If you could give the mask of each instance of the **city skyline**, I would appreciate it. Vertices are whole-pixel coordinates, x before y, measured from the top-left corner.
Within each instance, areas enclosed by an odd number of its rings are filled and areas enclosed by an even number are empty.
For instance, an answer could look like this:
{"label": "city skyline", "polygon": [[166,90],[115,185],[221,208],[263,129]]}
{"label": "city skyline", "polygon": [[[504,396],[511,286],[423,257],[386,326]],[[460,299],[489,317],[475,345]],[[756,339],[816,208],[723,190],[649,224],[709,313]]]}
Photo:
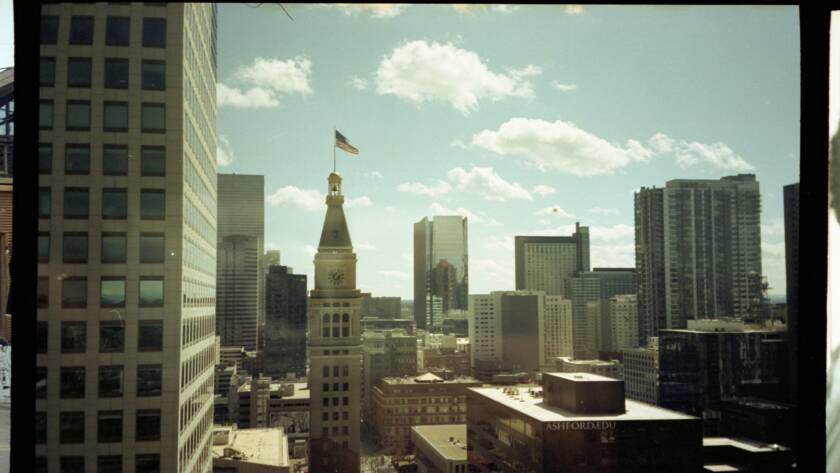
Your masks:
{"label": "city skyline", "polygon": [[[634,267],[633,193],[643,186],[663,186],[670,179],[714,179],[743,172],[756,174],[762,190],[762,263],[774,296],[785,293],[782,186],[798,180],[799,118],[799,40],[796,7],[470,7],[437,6],[330,7],[290,4],[291,21],[277,6],[220,5],[219,30],[229,40],[219,44],[219,171],[266,175],[266,249],[280,249],[282,264],[302,269],[312,282],[312,257],[324,204],[321,180],[331,165],[334,126],[361,152],[357,157],[338,151],[338,172],[343,175],[348,217],[359,257],[359,289],[377,296],[412,298],[411,225],[424,216],[466,214],[470,223],[470,293],[514,289],[514,235],[569,235],[576,221],[592,229],[591,267]],[[441,80],[420,77],[416,72],[434,67]],[[465,69],[452,69],[447,61],[455,61]]]}

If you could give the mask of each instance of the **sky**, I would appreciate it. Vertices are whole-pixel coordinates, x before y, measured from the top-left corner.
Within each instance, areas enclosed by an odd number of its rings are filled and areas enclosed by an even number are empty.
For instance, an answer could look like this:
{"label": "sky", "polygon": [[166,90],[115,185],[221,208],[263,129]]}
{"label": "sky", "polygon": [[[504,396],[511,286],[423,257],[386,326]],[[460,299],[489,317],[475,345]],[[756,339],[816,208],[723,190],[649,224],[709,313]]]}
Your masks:
{"label": "sky", "polygon": [[0,68],[10,67],[14,65],[14,42],[13,13],[12,0],[0,0]]}
{"label": "sky", "polygon": [[426,216],[460,214],[468,217],[469,289],[472,294],[514,289],[513,235],[571,235],[575,221],[590,227],[592,267],[633,267],[634,263],[633,193],[643,186],[661,186],[675,178],[713,179],[744,172],[756,174],[762,189],[762,263],[774,296],[785,294],[782,186],[799,181],[799,39],[797,7],[677,6],[286,5],[293,21],[277,5],[219,5],[218,112],[219,172],[266,175],[266,248],[280,250],[282,263],[307,276],[312,287],[313,261],[326,208],[323,200],[333,159],[333,127],[361,151],[357,157],[337,150],[337,168],[344,178],[345,210],[358,262],[358,288],[377,296],[412,298],[412,225]]}

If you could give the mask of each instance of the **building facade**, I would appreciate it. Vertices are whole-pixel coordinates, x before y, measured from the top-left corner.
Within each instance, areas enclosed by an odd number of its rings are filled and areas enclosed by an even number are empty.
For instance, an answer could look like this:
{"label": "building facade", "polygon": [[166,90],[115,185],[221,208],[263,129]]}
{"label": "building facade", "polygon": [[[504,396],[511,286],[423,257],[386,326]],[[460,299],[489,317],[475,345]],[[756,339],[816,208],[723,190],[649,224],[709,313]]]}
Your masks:
{"label": "building facade", "polygon": [[572,301],[563,297],[546,295],[544,307],[545,315],[545,351],[544,360],[550,360],[562,356],[572,356],[574,351],[574,343]]}
{"label": "building facade", "polygon": [[798,325],[799,304],[798,300],[799,290],[799,272],[799,183],[784,186],[784,217],[786,281],[786,302],[789,352],[788,356],[789,362],[788,372],[789,376],[788,384],[790,388],[789,401],[797,404],[798,394]]}
{"label": "building facade", "polygon": [[757,314],[761,300],[761,248],[760,221],[761,205],[759,184],[751,173],[712,180],[671,180],[662,188],[641,188],[635,195],[636,266],[639,279],[639,295],[640,343],[647,337],[656,336],[659,329],[685,329],[688,320],[724,316],[747,317]]}
{"label": "building facade", "polygon": [[36,381],[40,387],[36,401],[36,471],[147,471],[211,472],[216,291],[216,6],[212,4],[109,3],[83,4],[44,4],[40,23],[39,172],[39,240]]}
{"label": "building facade", "polygon": [[251,378],[237,386],[233,393],[231,418],[240,428],[281,427],[291,440],[307,439],[310,431],[310,391],[305,383],[278,382],[266,377],[261,378]]}
{"label": "building facade", "polygon": [[262,361],[261,368],[264,375],[274,377],[285,377],[290,374],[294,377],[306,377],[307,295],[307,275],[292,274],[291,269],[285,266],[270,266],[265,281],[265,328],[264,333],[265,345],[262,350]]}
{"label": "building facade", "polygon": [[658,338],[652,336],[645,347],[626,349],[621,350],[624,369],[624,378],[627,397],[636,400],[659,406],[659,361]]}
{"label": "building facade", "polygon": [[417,374],[417,338],[406,334],[400,330],[393,330],[389,331],[363,331],[363,388],[362,403],[366,421],[370,419],[370,395],[372,387],[381,379],[385,377],[394,377],[411,376]]}
{"label": "building facade", "polygon": [[466,424],[455,424],[453,425],[434,425],[411,427],[411,442],[416,460],[418,473],[467,473],[467,447]]}
{"label": "building facade", "polygon": [[566,282],[580,271],[589,271],[590,266],[589,237],[588,227],[577,224],[575,232],[570,236],[515,236],[515,286],[517,290],[543,291],[548,295],[567,296]]}
{"label": "building facade", "polygon": [[414,224],[414,318],[418,328],[430,329],[440,325],[442,316],[452,310],[466,310],[468,303],[468,249],[467,218],[459,216],[435,216],[432,220],[425,218]]}
{"label": "building facade", "polygon": [[356,286],[356,259],[343,209],[342,177],[334,171],[328,178],[327,209],[318,249],[314,259],[315,269],[314,281],[315,287],[311,292],[309,306],[309,353],[310,363],[309,380],[311,399],[310,465],[313,472],[358,472],[360,468],[361,376],[362,355],[359,305],[360,293]]}
{"label": "building facade", "polygon": [[[9,265],[11,260],[13,235],[12,229],[13,211],[13,181],[15,104],[14,67],[10,67],[0,70],[0,314],[3,318],[3,325],[2,336],[11,342],[11,315],[7,313],[9,291],[11,286],[10,271]],[[9,327],[7,331],[6,326],[7,318]]]}
{"label": "building facade", "polygon": [[616,379],[623,379],[624,373],[623,364],[617,360],[612,360],[608,361],[597,359],[589,359],[581,360],[564,357],[555,358],[556,371],[562,373],[589,373]]}
{"label": "building facade", "polygon": [[401,319],[401,309],[402,305],[400,297],[371,297],[368,293],[368,297],[361,298],[361,313],[362,317],[369,317],[383,319]]}
{"label": "building facade", "polygon": [[[598,340],[607,329],[591,326],[587,313],[587,303],[595,301],[604,301],[605,305],[611,297],[621,294],[635,294],[637,289],[635,270],[631,268],[596,268],[592,271],[582,271],[567,280],[567,297],[572,300],[573,307],[574,329],[574,357],[582,359],[598,357]],[[610,339],[606,338],[603,344],[607,344]]]}

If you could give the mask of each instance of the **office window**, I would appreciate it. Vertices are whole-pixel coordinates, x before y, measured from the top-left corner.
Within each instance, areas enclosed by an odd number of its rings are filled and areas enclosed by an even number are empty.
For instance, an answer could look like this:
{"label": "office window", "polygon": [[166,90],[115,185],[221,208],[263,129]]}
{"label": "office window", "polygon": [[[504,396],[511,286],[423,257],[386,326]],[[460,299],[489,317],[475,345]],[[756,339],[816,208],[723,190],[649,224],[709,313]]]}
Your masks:
{"label": "office window", "polygon": [[89,101],[68,100],[66,106],[66,130],[90,130],[91,106]]}
{"label": "office window", "polygon": [[162,307],[164,303],[164,282],[163,277],[153,277],[148,276],[144,277],[141,277],[139,283],[139,307]]}
{"label": "office window", "polygon": [[348,365],[343,365],[342,368],[342,376],[349,376],[349,369]]}
{"label": "office window", "polygon": [[104,455],[97,457],[97,473],[123,473],[122,462],[122,455]]}
{"label": "office window", "polygon": [[135,473],[160,473],[160,458],[159,454],[138,454],[135,458]]}
{"label": "office window", "polygon": [[138,365],[137,370],[137,397],[148,396],[160,396],[162,383],[162,369],[161,365]]}
{"label": "office window", "polygon": [[124,277],[112,277],[102,277],[101,282],[101,290],[100,307],[125,307],[126,287],[126,282]]}
{"label": "office window", "polygon": [[329,413],[327,412],[323,412],[322,415],[322,421],[328,421],[329,419]]}
{"label": "office window", "polygon": [[100,398],[121,397],[123,393],[124,379],[124,373],[123,366],[99,366],[99,373],[98,394]]}
{"label": "office window", "polygon": [[69,40],[69,44],[84,44],[89,45],[93,43],[94,25],[94,18],[91,16],[73,16],[71,20]]}
{"label": "office window", "polygon": [[349,383],[346,383],[346,382],[342,384],[342,391],[348,391],[349,389]]}
{"label": "office window", "polygon": [[89,194],[87,188],[64,188],[64,219],[87,219],[89,212]]}
{"label": "office window", "polygon": [[34,473],[48,473],[47,462],[47,456],[35,456]]}
{"label": "office window", "polygon": [[84,412],[60,412],[60,443],[64,444],[79,443],[84,443],[84,420],[85,422]]}
{"label": "office window", "polygon": [[120,321],[100,321],[99,348],[100,353],[122,353],[124,350],[124,322]]}
{"label": "office window", "polygon": [[40,27],[40,44],[56,44],[57,40],[59,21],[59,16],[41,16]]}
{"label": "office window", "polygon": [[39,129],[53,129],[53,122],[54,106],[52,100],[41,100],[39,103]]}
{"label": "office window", "polygon": [[329,398],[325,398],[327,397],[323,398],[322,399],[322,406],[324,407],[328,407],[329,405]]}
{"label": "office window", "polygon": [[51,193],[50,188],[39,188],[39,199],[38,203],[39,211],[39,218],[49,218],[51,214]]}
{"label": "office window", "polygon": [[47,368],[39,366],[40,367],[36,367],[35,386],[35,393],[36,399],[45,399],[47,395]]}
{"label": "office window", "polygon": [[140,198],[140,215],[141,219],[162,220],[165,218],[165,190],[159,190],[141,189]]}
{"label": "office window", "polygon": [[89,174],[90,164],[90,146],[86,144],[67,144],[65,147],[65,166],[64,170],[65,174],[80,174],[84,175]]}
{"label": "office window", "polygon": [[61,353],[84,353],[86,348],[86,322],[61,322]]}
{"label": "office window", "polygon": [[138,351],[144,352],[147,351],[161,351],[162,349],[163,321],[155,320],[138,321]]}
{"label": "office window", "polygon": [[342,420],[348,420],[349,418],[348,412],[346,411],[342,411]]}
{"label": "office window", "polygon": [[[86,473],[84,466],[84,456],[61,456],[60,459],[60,473]],[[79,442],[67,442],[70,443],[82,443],[81,441]]]}
{"label": "office window", "polygon": [[143,18],[143,36],[142,41],[143,47],[166,47],[166,20],[159,18]]}
{"label": "office window", "polygon": [[143,103],[141,109],[141,127],[143,132],[165,132],[165,105],[161,104]]}
{"label": "office window", "polygon": [[38,321],[36,324],[36,353],[41,354],[47,353],[48,345],[48,323],[45,321]]}
{"label": "office window", "polygon": [[119,132],[128,130],[128,102],[104,102],[104,120],[103,127],[105,131],[112,131]]}
{"label": "office window", "polygon": [[85,394],[85,367],[61,367],[60,372],[60,397],[64,399],[71,399],[84,398]]}
{"label": "office window", "polygon": [[87,305],[87,277],[67,277],[62,280],[62,308],[85,308]]}
{"label": "office window", "polygon": [[130,41],[130,17],[112,17],[108,16],[106,22],[106,45],[113,46],[128,46]]}
{"label": "office window", "polygon": [[161,414],[160,409],[138,409],[136,412],[136,441],[153,441],[160,440]]}
{"label": "office window", "polygon": [[53,149],[52,144],[48,143],[39,143],[39,157],[38,166],[40,174],[50,174],[52,169]]}
{"label": "office window", "polygon": [[165,90],[165,61],[144,60],[141,64],[141,87],[145,90]]}
{"label": "office window", "polygon": [[122,411],[116,410],[114,411],[99,411],[97,421],[97,441],[101,443],[122,442],[122,430],[123,426]]}
{"label": "office window", "polygon": [[37,308],[48,308],[49,290],[49,281],[48,277],[38,277],[37,284]]}
{"label": "office window", "polygon": [[90,58],[70,57],[67,64],[67,86],[74,88],[88,88],[91,86],[92,62]]}
{"label": "office window", "polygon": [[349,401],[348,397],[343,397],[342,400],[342,405],[347,406]]}
{"label": "office window", "polygon": [[103,175],[127,175],[128,171],[128,148],[124,145],[104,145],[102,158],[103,160]]}
{"label": "office window", "polygon": [[329,387],[330,387],[329,383],[323,383],[322,387],[322,391],[325,392],[329,392]]}
{"label": "office window", "polygon": [[39,80],[39,85],[52,87],[55,83],[55,57],[40,57]]}
{"label": "office window", "polygon": [[164,147],[143,146],[141,149],[141,174],[144,176],[165,176],[165,151]]}
{"label": "office window", "polygon": [[101,259],[102,263],[125,263],[127,250],[126,233],[103,233],[102,238],[101,251],[102,249]]}
{"label": "office window", "polygon": [[322,369],[322,376],[325,377],[329,377],[329,366],[324,366]]}
{"label": "office window", "polygon": [[35,444],[45,444],[47,440],[47,416],[46,412],[35,412]]}
{"label": "office window", "polygon": [[163,263],[165,258],[164,241],[165,241],[164,234],[160,233],[140,233],[140,263]]}
{"label": "office window", "polygon": [[62,248],[63,262],[66,263],[86,263],[88,259],[88,236],[86,232],[63,232]]}
{"label": "office window", "polygon": [[49,232],[39,232],[38,237],[38,263],[48,263],[50,255],[50,237]]}
{"label": "office window", "polygon": [[129,85],[129,63],[128,59],[121,59],[105,58],[105,68],[104,87],[111,89],[127,89]]}
{"label": "office window", "polygon": [[102,209],[102,219],[127,219],[127,190],[123,189],[103,188]]}

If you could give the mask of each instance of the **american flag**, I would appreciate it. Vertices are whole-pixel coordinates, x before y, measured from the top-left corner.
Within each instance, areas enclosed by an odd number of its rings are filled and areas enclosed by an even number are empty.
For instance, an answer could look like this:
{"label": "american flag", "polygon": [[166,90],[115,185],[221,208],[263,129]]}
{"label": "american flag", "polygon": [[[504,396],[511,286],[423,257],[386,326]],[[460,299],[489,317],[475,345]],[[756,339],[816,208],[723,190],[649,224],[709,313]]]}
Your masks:
{"label": "american flag", "polygon": [[358,155],[359,150],[350,144],[344,136],[336,130],[335,133],[335,146],[351,154]]}

